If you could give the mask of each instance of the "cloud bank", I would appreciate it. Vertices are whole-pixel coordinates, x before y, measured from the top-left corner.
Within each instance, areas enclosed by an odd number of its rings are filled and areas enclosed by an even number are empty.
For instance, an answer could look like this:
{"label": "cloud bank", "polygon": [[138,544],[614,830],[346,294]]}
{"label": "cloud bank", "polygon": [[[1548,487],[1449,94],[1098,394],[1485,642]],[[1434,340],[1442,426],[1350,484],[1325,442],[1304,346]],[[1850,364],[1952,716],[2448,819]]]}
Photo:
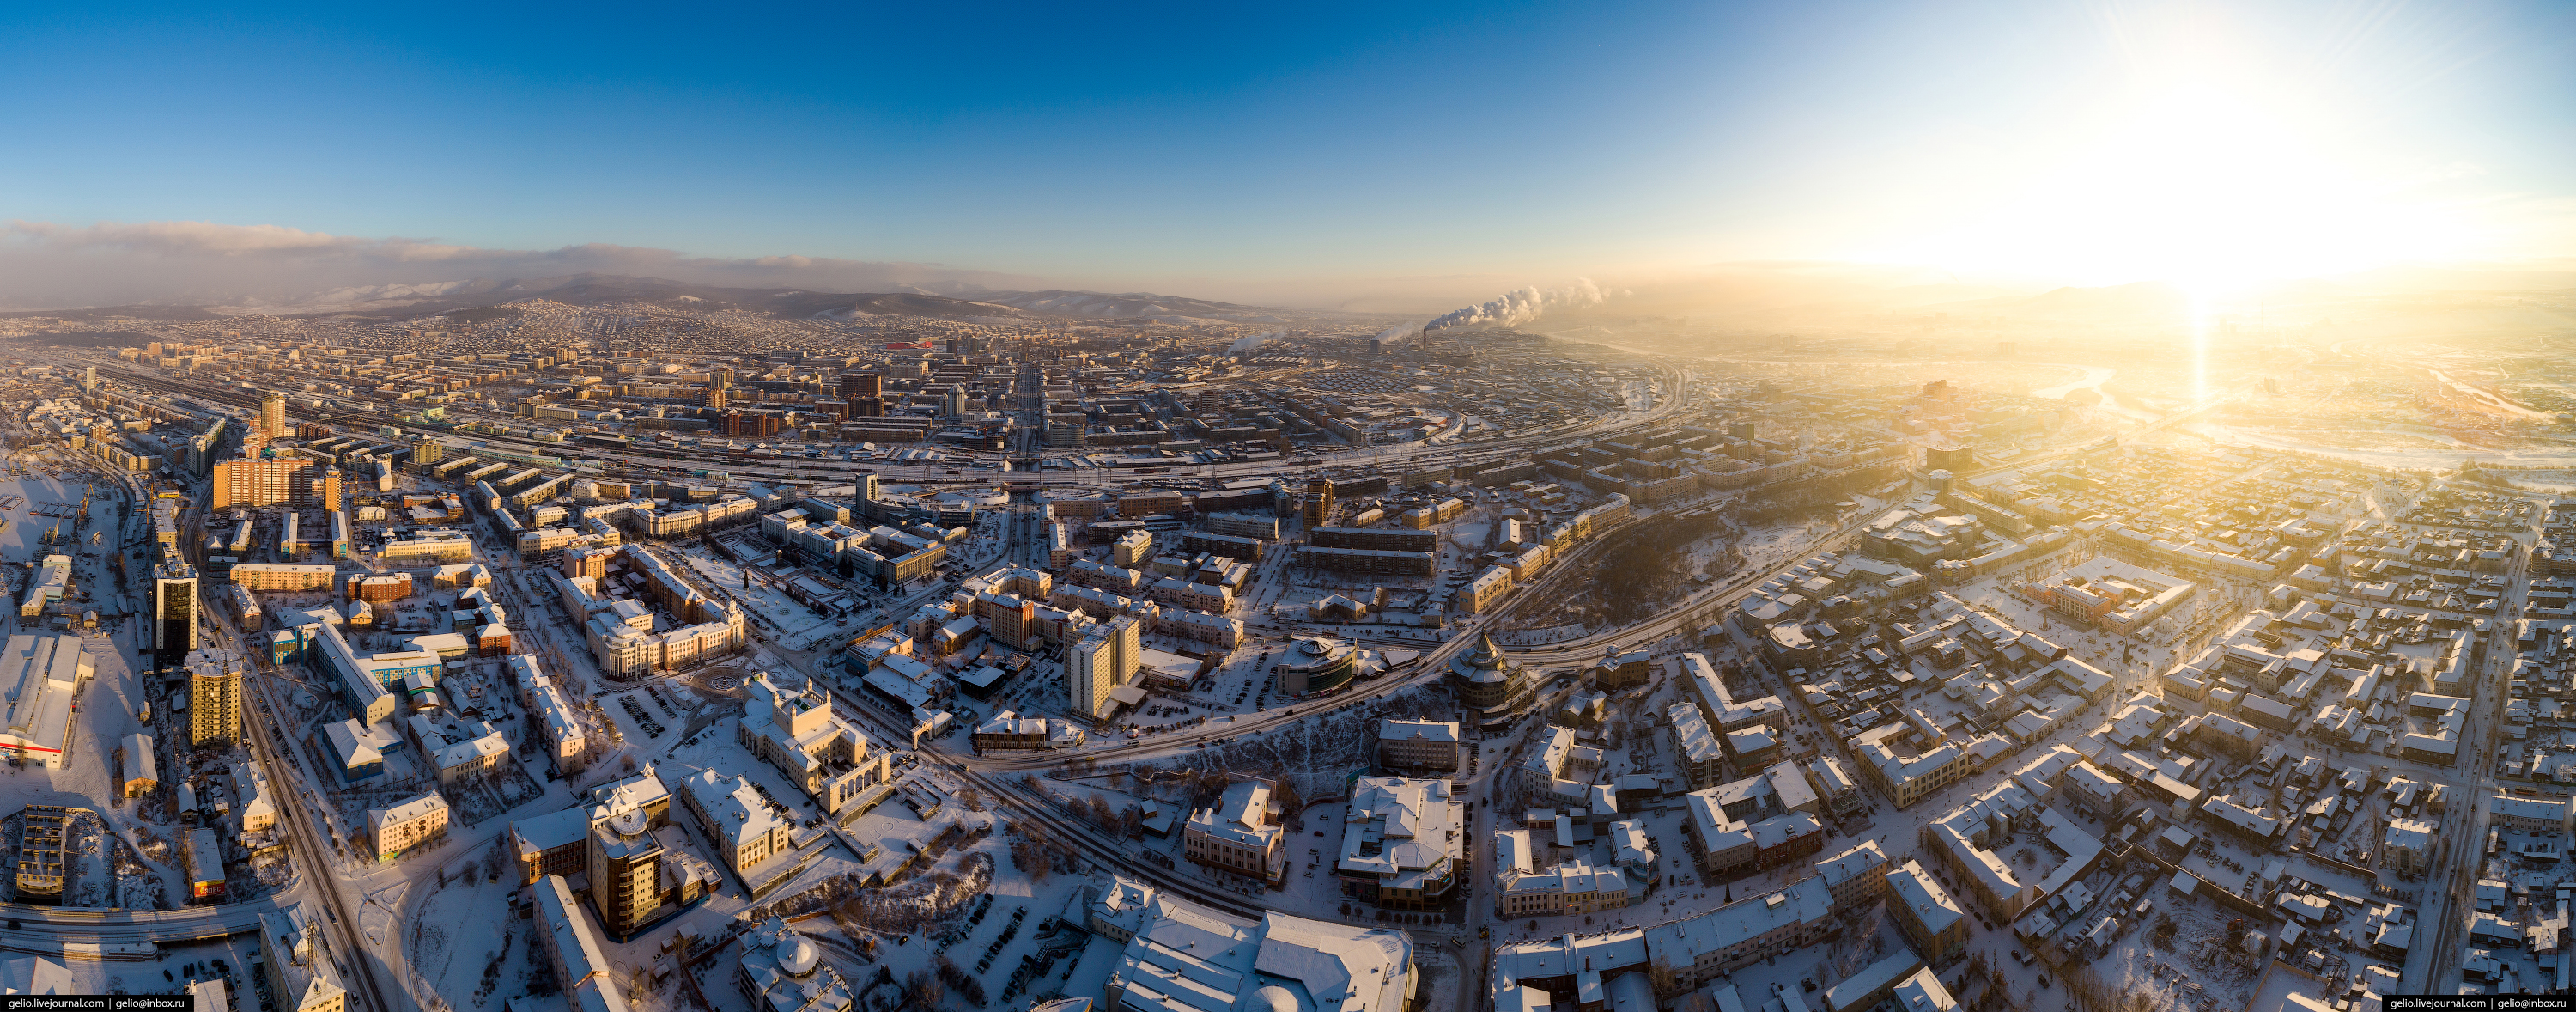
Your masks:
{"label": "cloud bank", "polygon": [[735,258],[694,257],[671,249],[586,243],[547,250],[492,249],[412,238],[343,236],[276,225],[237,225],[184,221],[70,225],[14,220],[0,234],[0,307],[55,308],[145,303],[222,305],[245,301],[284,302],[344,288],[595,273],[654,277],[699,284],[853,292],[917,291],[951,295],[1050,287],[1043,278],[933,264],[794,256]]}

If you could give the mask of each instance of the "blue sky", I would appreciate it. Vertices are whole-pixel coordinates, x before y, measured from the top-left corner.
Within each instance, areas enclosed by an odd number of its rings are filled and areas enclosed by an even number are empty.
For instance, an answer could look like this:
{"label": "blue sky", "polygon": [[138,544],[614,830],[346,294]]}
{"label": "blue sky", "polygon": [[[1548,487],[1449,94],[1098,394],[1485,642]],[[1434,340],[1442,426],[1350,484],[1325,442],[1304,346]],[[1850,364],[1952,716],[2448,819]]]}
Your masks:
{"label": "blue sky", "polygon": [[[2182,174],[2202,188],[2169,197],[2198,207],[2238,178],[2225,164],[2251,142],[2275,165],[2243,188],[2259,208],[2322,172],[2337,196],[2269,228],[2351,221],[2429,259],[2506,259],[2564,253],[2573,131],[2569,8],[2470,4],[2141,5],[1991,2],[1926,4],[1262,6],[1070,9],[898,5],[806,11],[719,8],[357,7],[224,15],[183,8],[99,16],[71,4],[0,14],[12,46],[0,72],[0,218],[76,227],[102,222],[206,222],[527,251],[598,242],[723,258],[795,255],[958,265],[1085,285],[1238,294],[1406,279],[1611,276],[1761,258],[1893,260],[2036,274],[2063,260],[2072,275],[2271,269],[2200,262],[2169,235],[2126,257],[2116,234],[2173,216],[2122,191]],[[2262,110],[2213,137],[2134,110],[2179,82],[2222,82],[2179,115]],[[2190,163],[2123,176],[2137,151]],[[2281,264],[2322,259],[2305,247],[2277,251]]]}

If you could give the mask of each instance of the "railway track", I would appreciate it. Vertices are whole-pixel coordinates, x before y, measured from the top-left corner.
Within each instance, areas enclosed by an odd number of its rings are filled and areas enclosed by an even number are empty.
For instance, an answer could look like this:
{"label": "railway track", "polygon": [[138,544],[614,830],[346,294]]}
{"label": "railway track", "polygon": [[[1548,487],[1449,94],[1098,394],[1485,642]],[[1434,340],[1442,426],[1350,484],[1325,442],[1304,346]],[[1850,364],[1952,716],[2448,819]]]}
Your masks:
{"label": "railway track", "polygon": [[997,799],[1013,800],[1013,815],[1036,823],[1049,830],[1050,834],[1089,854],[1096,864],[1121,869],[1123,875],[1144,880],[1167,892],[1179,894],[1198,904],[1254,920],[1262,918],[1262,909],[1240,894],[1214,889],[1190,880],[1177,870],[1134,860],[1135,849],[1103,837],[1098,830],[1063,813],[1051,798],[1041,796],[1013,778],[991,778],[937,753],[924,753],[935,756],[940,764]]}
{"label": "railway track", "polygon": [[[920,465],[870,462],[820,461],[768,464],[761,458],[721,458],[726,472],[761,480],[825,481],[873,472],[887,479],[926,484],[989,484],[1001,481],[1050,487],[1080,487],[1127,483],[1143,476],[1114,469],[1063,475],[959,469],[944,463]],[[1594,430],[1536,433],[1470,449],[1411,443],[1381,451],[1359,450],[1325,456],[1314,468],[1357,467],[1388,469],[1418,465],[1462,466],[1499,461],[1531,452],[1535,448],[1573,440],[1595,439],[1664,422],[1686,402],[1681,377],[1673,376],[1675,394],[1653,410]],[[102,371],[124,383],[173,396],[234,407],[255,416],[258,405],[254,392],[231,386],[195,386],[118,367]],[[636,469],[636,458],[681,469],[702,469],[710,460],[704,453],[630,447],[616,450],[598,449],[603,461],[617,461],[628,470]],[[1169,479],[1243,477],[1283,470],[1285,460],[1172,466]],[[480,434],[483,442],[505,444],[536,455],[561,456],[568,446],[499,434]],[[410,435],[446,436],[446,430],[404,424],[384,416],[370,415],[365,419]],[[949,476],[950,469],[969,472]]]}

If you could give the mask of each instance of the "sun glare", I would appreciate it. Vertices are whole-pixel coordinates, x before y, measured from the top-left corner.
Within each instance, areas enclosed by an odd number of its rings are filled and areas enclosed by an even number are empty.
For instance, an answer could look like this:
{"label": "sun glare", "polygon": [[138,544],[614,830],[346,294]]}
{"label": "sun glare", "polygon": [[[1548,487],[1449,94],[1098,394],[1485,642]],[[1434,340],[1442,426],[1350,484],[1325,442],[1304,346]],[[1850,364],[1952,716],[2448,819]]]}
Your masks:
{"label": "sun glare", "polygon": [[2465,229],[2445,208],[2411,191],[2411,180],[2391,178],[2386,165],[2405,162],[2322,133],[2335,121],[2294,91],[2231,75],[2195,60],[2149,80],[2093,124],[2069,124],[2051,149],[2034,153],[1979,207],[1961,207],[1949,225],[1894,255],[1951,267],[2029,272],[2093,285],[2162,279],[2206,298],[2266,280],[2334,274],[2394,263],[2446,258],[2463,252]]}

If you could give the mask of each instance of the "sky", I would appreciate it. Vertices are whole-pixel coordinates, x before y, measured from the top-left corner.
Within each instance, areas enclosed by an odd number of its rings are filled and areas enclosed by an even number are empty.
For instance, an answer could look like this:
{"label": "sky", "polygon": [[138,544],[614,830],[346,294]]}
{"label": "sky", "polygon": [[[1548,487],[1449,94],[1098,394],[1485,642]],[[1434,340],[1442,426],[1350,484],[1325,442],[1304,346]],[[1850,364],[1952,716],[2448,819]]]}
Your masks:
{"label": "sky", "polygon": [[22,5],[0,12],[0,152],[0,298],[21,304],[601,269],[749,283],[1103,288],[1302,305],[1481,298],[1526,284],[1651,277],[1752,260],[1880,263],[2088,284],[2164,279],[2209,285],[2409,264],[2516,263],[2576,254],[2576,7],[2561,4],[1948,2],[1871,4],[878,6],[738,11],[704,6],[170,9]]}

